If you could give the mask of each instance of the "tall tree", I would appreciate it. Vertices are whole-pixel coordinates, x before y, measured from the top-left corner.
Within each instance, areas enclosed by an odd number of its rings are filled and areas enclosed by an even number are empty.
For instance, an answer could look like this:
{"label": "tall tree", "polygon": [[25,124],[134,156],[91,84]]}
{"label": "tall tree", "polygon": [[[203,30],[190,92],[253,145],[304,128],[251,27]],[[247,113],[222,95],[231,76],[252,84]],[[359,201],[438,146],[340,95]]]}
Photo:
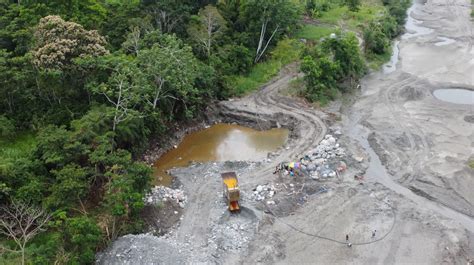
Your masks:
{"label": "tall tree", "polygon": [[115,131],[118,124],[134,117],[140,116],[135,107],[143,100],[144,85],[143,76],[140,71],[133,62],[125,62],[118,64],[109,78],[108,82],[92,88],[95,93],[103,95],[112,106],[113,108],[112,114],[113,120],[112,130]]}
{"label": "tall tree", "polygon": [[62,70],[70,69],[73,65],[73,59],[89,56],[101,56],[109,53],[105,47],[106,41],[104,37],[100,36],[98,32],[94,30],[89,31],[84,29],[81,25],[73,22],[67,22],[58,16],[48,16],[41,19],[35,31],[36,46],[33,50],[33,63],[38,67],[43,69]]}
{"label": "tall tree", "polygon": [[[49,220],[51,215],[42,209],[35,206],[16,201],[12,201],[10,205],[0,207],[0,233],[12,239],[20,249],[22,265],[25,265],[25,249],[28,242],[40,232],[45,230],[44,227]],[[14,249],[9,251],[15,251]]]}
{"label": "tall tree", "polygon": [[147,101],[153,111],[157,110],[160,105],[168,111],[168,114],[173,115],[177,104],[182,103],[186,109],[187,101],[196,93],[194,85],[194,81],[197,76],[197,62],[189,46],[183,44],[180,40],[173,36],[169,35],[164,35],[161,43],[155,45],[150,49],[142,51],[137,58],[139,66],[147,77],[151,86],[151,90],[148,94]]}
{"label": "tall tree", "polygon": [[226,22],[217,9],[217,8],[211,5],[207,5],[207,6],[200,10],[198,15],[194,22],[188,27],[188,32],[191,37],[205,50],[208,58],[211,56],[211,51],[214,41],[222,35],[226,29]]}
{"label": "tall tree", "polygon": [[123,42],[122,47],[124,49],[130,53],[132,53],[136,55],[137,56],[141,47],[141,43],[142,33],[139,27],[138,26],[134,26],[130,28],[130,30],[127,35],[125,42]]}
{"label": "tall tree", "polygon": [[244,2],[241,7],[242,8],[241,15],[242,13],[241,22],[246,26],[248,33],[255,39],[251,42],[257,45],[256,49],[254,63],[258,62],[262,57],[272,41],[277,40],[285,33],[286,33],[296,26],[298,20],[299,10],[298,6],[291,1],[281,0],[250,0]]}
{"label": "tall tree", "polygon": [[186,0],[142,0],[142,9],[150,16],[154,23],[155,27],[159,29],[163,33],[181,33],[185,28],[182,26],[186,25],[190,14],[192,10],[192,1]]}

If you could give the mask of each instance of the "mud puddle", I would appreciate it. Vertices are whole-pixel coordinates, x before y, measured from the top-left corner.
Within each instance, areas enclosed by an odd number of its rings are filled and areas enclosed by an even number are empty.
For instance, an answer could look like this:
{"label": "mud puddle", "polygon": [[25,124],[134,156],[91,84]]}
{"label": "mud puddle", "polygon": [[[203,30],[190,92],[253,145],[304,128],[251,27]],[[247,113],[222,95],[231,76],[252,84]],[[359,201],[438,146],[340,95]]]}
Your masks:
{"label": "mud puddle", "polygon": [[457,88],[459,89],[438,89],[433,92],[433,94],[437,99],[451,103],[457,104],[461,104],[474,105],[474,91],[469,90],[465,89],[461,89]]}
{"label": "mud puddle", "polygon": [[155,162],[154,167],[155,184],[168,186],[172,183],[172,178],[166,171],[174,167],[182,167],[187,165],[191,162],[228,161],[240,161],[244,160],[253,161],[261,160],[267,157],[268,152],[274,152],[285,143],[290,132],[286,129],[273,129],[265,131],[260,131],[238,125],[222,124],[217,124],[206,129],[187,135],[180,144],[176,148],[169,151],[163,155]]}

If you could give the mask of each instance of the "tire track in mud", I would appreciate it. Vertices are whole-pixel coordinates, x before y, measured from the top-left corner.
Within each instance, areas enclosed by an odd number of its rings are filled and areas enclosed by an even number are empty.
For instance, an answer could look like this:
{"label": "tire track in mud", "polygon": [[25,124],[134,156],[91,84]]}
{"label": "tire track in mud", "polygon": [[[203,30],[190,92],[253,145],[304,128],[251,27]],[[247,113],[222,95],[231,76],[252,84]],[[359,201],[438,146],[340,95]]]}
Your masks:
{"label": "tire track in mud", "polygon": [[[261,111],[264,110],[266,114],[282,114],[286,116],[290,116],[297,120],[296,128],[292,129],[297,130],[298,138],[290,140],[288,144],[292,146],[290,149],[278,153],[278,156],[273,159],[276,162],[280,162],[291,159],[296,159],[297,157],[316,145],[321,141],[327,132],[327,127],[315,111],[289,97],[281,95],[280,91],[284,88],[288,87],[289,83],[297,76],[296,71],[296,65],[292,64],[283,69],[277,77],[264,86],[257,92],[236,102],[245,102],[244,108],[238,104],[232,104],[232,106],[226,106],[230,111],[243,112],[248,114],[255,110],[254,115],[258,119]],[[265,174],[273,170],[277,163],[272,163],[262,168],[253,174]],[[254,108],[254,110],[248,110]]]}
{"label": "tire track in mud", "polygon": [[[411,86],[416,85],[423,81],[415,76],[411,75],[409,77],[402,79],[402,80],[391,85],[386,89],[381,91],[380,96],[385,104],[390,110],[389,115],[391,115],[397,125],[408,139],[410,144],[409,151],[402,152],[408,156],[407,163],[411,169],[410,177],[403,180],[403,184],[409,184],[417,180],[417,175],[422,174],[423,168],[422,161],[430,156],[430,147],[428,143],[427,138],[420,128],[413,124],[411,126],[402,120],[405,118],[401,115],[409,115],[404,106],[397,101],[400,99],[400,93]],[[418,142],[415,136],[420,137]],[[421,146],[417,143],[421,141]]]}
{"label": "tire track in mud", "polygon": [[[384,130],[390,133],[391,127],[385,128],[384,124],[380,123],[382,118],[373,115],[373,109],[370,105],[370,102],[382,102],[389,111],[387,113],[392,120],[388,122],[390,125],[394,124],[396,128],[395,132],[401,132],[408,138],[409,148],[407,152],[402,148],[396,147],[388,142],[383,149],[390,153],[391,149],[395,151],[395,159],[399,159],[405,168],[404,171],[412,175],[404,179],[394,180],[387,171],[385,175],[391,178],[386,178],[384,185],[398,193],[402,194],[416,202],[419,206],[429,208],[450,219],[459,221],[468,231],[474,231],[474,220],[471,215],[452,206],[447,204],[445,201],[430,197],[428,193],[422,194],[423,190],[417,189],[413,186],[416,181],[427,183],[417,179],[418,176],[429,174],[423,171],[429,169],[424,163],[432,157],[432,148],[428,139],[423,130],[424,128],[403,104],[407,101],[401,98],[401,93],[411,86],[416,86],[420,82],[432,80],[438,72],[426,72],[416,75],[404,76],[405,73],[399,68],[396,73],[390,74],[395,78],[387,88],[379,88],[375,95],[365,103],[366,106],[358,107],[357,111],[367,112],[371,113],[363,121],[374,119],[372,126],[381,127],[382,131],[365,127],[370,131],[379,132],[378,137],[390,141],[391,137],[383,135]],[[444,4],[449,14],[449,18],[457,18],[457,21],[460,25],[457,31],[468,38],[463,37],[465,43],[467,43],[468,51],[472,49],[473,40],[472,35],[473,30],[472,23],[469,19],[465,19],[465,7],[459,1],[449,0],[444,0]],[[445,63],[447,69],[464,62]],[[453,194],[469,204],[469,202],[453,189]],[[381,154],[375,153],[375,148],[367,147],[376,154],[371,155],[381,159]],[[360,120],[351,125],[363,125]],[[393,161],[381,166],[385,169],[389,163],[393,165]],[[443,180],[444,186],[449,188],[449,184]],[[431,133],[427,130],[426,134]]]}
{"label": "tire track in mud", "polygon": [[[379,156],[371,146],[366,138],[359,138],[354,135],[360,135],[357,133],[350,133],[352,139],[353,139],[364,147],[369,154],[370,160],[369,168],[367,169],[367,173],[371,175],[377,179],[371,180],[377,182],[383,185],[387,188],[411,200],[420,207],[431,210],[450,219],[458,222],[466,229],[471,232],[474,232],[474,219],[470,216],[437,200],[435,201],[418,193],[394,180],[387,170],[385,165],[380,161]],[[348,126],[355,128],[359,125],[361,125],[361,118],[352,121]],[[367,129],[365,126],[360,126],[363,127]]]}
{"label": "tire track in mud", "polygon": [[[461,25],[460,30],[464,32],[468,37],[468,48],[466,48],[470,51],[473,46],[473,29],[472,24],[470,20],[463,20],[462,27]],[[447,0],[445,1],[448,11],[456,17],[459,18],[463,16],[463,10],[460,9],[464,7],[464,6],[460,4],[457,4],[456,0]]]}

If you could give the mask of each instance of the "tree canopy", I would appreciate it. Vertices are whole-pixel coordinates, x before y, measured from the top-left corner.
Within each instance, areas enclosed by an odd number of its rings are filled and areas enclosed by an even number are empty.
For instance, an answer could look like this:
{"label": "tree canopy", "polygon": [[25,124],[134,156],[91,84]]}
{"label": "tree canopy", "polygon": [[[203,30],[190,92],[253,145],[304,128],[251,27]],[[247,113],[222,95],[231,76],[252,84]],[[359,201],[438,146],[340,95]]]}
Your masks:
{"label": "tree canopy", "polygon": [[[94,254],[120,235],[144,231],[139,216],[144,206],[143,198],[150,188],[153,169],[139,160],[152,139],[165,139],[174,133],[176,126],[202,117],[205,109],[215,101],[238,95],[236,89],[229,85],[236,77],[262,75],[255,87],[271,76],[265,67],[276,73],[283,65],[297,60],[302,52],[301,69],[305,73],[306,86],[302,95],[312,101],[328,99],[352,86],[366,70],[357,39],[353,34],[338,34],[332,38],[309,42],[303,54],[304,40],[295,40],[294,33],[301,25],[303,9],[308,13],[326,12],[334,6],[346,10],[345,3],[354,11],[346,11],[354,17],[359,1],[219,0],[134,0],[126,1],[104,0],[12,0],[0,2],[0,145],[19,144],[14,152],[0,152],[0,206],[10,207],[19,202],[43,211],[50,221],[42,227],[47,231],[40,233],[19,248],[11,238],[0,238],[0,243],[15,251],[24,250],[26,264],[90,264],[94,262]],[[409,0],[383,0],[387,11],[377,15],[363,30],[364,54],[368,56],[383,54],[389,47],[388,39],[399,35]],[[263,70],[254,75],[252,69]],[[22,137],[28,140],[21,144]]]}

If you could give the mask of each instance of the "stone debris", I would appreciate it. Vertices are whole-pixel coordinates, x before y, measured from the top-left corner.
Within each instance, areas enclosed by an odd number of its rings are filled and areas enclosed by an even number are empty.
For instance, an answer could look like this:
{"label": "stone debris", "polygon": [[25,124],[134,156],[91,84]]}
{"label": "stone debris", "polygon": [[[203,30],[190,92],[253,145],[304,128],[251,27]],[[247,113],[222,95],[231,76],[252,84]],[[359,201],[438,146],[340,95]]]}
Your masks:
{"label": "stone debris", "polygon": [[214,226],[213,226],[211,231],[211,235],[208,239],[208,244],[212,245],[216,244],[217,249],[225,251],[228,250],[242,250],[242,248],[246,247],[251,237],[249,232],[253,233],[252,229],[249,223],[243,222],[235,223],[231,224],[230,222]]}
{"label": "stone debris", "polygon": [[353,159],[360,163],[365,159],[361,156],[356,156],[352,157],[355,158]]}
{"label": "stone debris", "polygon": [[215,251],[210,252],[219,256],[224,255],[227,251],[238,252],[245,252],[248,247],[248,243],[251,241],[255,234],[256,220],[256,216],[252,213],[244,211],[230,218],[226,217],[227,213],[223,213],[222,217],[211,225],[209,234],[207,238],[207,246]]}
{"label": "stone debris", "polygon": [[259,185],[254,188],[252,193],[251,198],[256,201],[261,201],[272,198],[275,195],[276,191],[274,185],[265,184],[263,185]]}
{"label": "stone debris", "polygon": [[[98,253],[96,257],[96,264],[122,264],[126,265],[141,264],[189,264],[187,249],[184,246],[173,241],[167,240],[148,234],[140,234],[136,235],[126,235],[121,237],[116,240],[105,250],[101,253]],[[166,252],[166,256],[162,254]]]}
{"label": "stone debris", "polygon": [[183,209],[187,201],[187,197],[182,190],[178,189],[172,189],[168,187],[162,186],[156,186],[152,188],[150,193],[145,196],[145,203],[149,204],[153,204],[155,205],[163,201],[168,201],[168,200],[176,202]]}
{"label": "stone debris", "polygon": [[321,142],[313,149],[308,152],[301,160],[303,170],[305,170],[312,179],[317,180],[328,178],[333,178],[337,176],[337,172],[342,172],[346,170],[347,166],[345,162],[340,159],[346,156],[345,150],[340,145],[335,137],[331,134],[327,134]]}

